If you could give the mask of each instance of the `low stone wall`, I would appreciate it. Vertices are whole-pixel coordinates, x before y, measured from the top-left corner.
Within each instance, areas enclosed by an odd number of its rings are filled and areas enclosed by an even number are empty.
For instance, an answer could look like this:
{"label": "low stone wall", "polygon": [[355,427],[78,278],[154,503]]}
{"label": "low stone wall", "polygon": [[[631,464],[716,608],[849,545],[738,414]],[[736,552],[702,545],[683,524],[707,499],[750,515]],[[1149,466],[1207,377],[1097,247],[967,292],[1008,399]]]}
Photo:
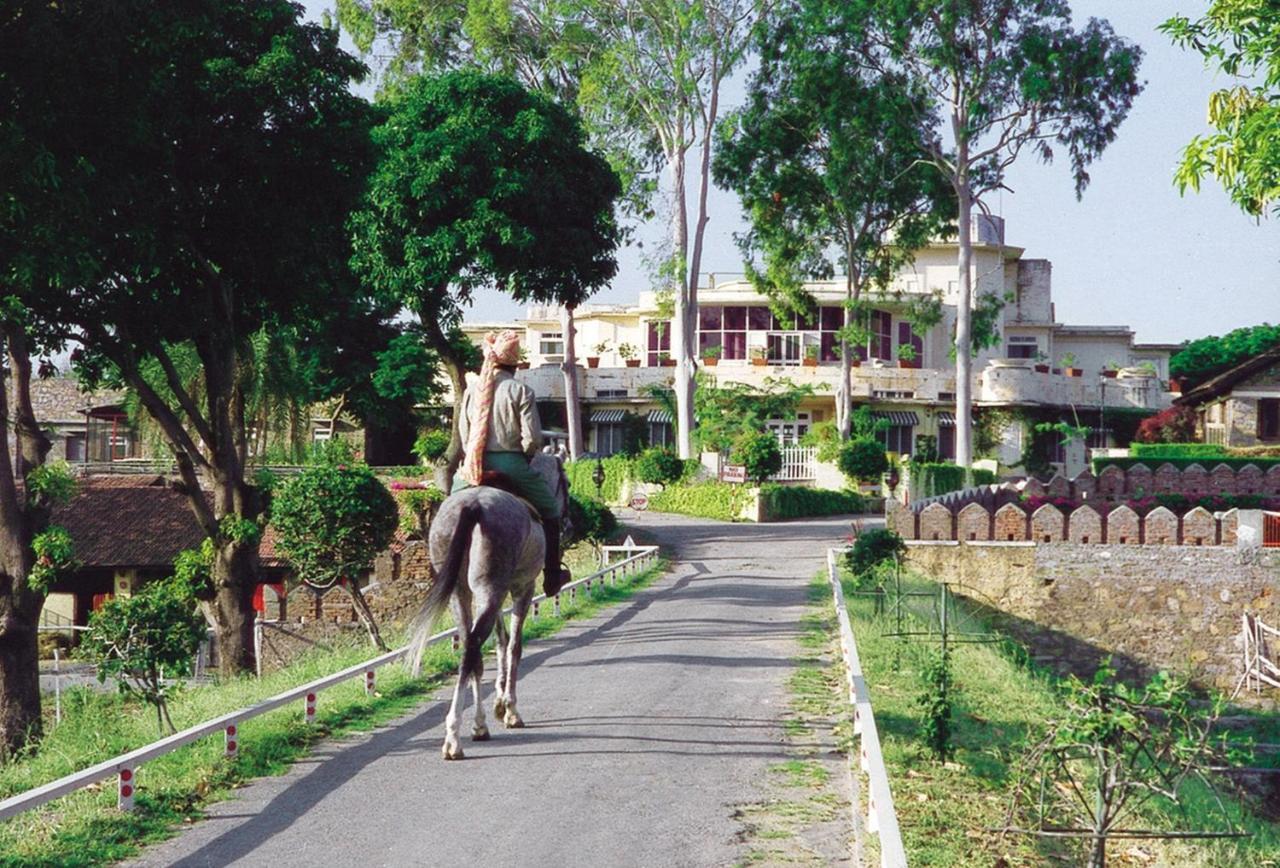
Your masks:
{"label": "low stone wall", "polygon": [[958,586],[953,590],[1004,614],[1007,628],[1028,643],[1034,655],[1087,671],[1107,654],[1123,675],[1141,678],[1161,669],[1189,674],[1199,684],[1230,693],[1242,672],[1241,615],[1248,611],[1271,623],[1280,622],[1280,550],[1254,548],[1209,548],[1016,542],[908,542],[907,562],[921,573]]}

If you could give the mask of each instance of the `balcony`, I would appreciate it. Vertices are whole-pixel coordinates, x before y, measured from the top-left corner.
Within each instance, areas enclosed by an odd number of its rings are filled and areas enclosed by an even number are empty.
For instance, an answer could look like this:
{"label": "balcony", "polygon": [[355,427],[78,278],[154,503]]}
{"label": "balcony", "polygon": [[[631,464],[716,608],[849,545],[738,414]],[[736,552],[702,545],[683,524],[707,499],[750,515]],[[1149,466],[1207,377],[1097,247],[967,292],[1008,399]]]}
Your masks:
{"label": "balcony", "polygon": [[980,404],[1002,405],[1006,404],[1140,409],[1158,411],[1171,406],[1172,396],[1155,377],[1130,375],[1113,378],[1101,377],[1071,377],[1061,374],[1036,372],[1030,360],[994,360],[978,375],[974,401]]}

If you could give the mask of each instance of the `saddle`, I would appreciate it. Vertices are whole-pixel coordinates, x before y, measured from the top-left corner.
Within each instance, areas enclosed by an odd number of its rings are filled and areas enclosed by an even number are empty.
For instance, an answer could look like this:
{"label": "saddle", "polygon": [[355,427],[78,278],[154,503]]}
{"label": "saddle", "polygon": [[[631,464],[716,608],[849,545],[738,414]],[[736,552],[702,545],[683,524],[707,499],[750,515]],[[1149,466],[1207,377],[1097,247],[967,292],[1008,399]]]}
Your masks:
{"label": "saddle", "polygon": [[478,484],[484,487],[491,487],[506,492],[514,497],[525,506],[534,521],[539,524],[543,523],[537,508],[525,498],[519,489],[508,475],[498,471],[484,470]]}

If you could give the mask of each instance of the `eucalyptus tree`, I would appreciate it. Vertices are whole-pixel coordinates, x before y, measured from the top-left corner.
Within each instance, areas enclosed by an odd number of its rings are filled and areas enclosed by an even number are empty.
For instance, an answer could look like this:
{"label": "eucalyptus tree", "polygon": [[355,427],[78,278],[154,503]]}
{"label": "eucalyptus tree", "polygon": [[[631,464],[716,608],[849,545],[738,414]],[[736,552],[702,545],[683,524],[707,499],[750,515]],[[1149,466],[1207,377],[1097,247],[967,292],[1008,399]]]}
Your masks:
{"label": "eucalyptus tree", "polygon": [[1078,196],[1089,183],[1088,167],[1115,137],[1142,85],[1137,76],[1143,51],[1136,45],[1116,35],[1108,22],[1092,18],[1076,29],[1066,0],[975,0],[963,4],[947,0],[904,0],[888,4],[879,0],[848,0],[849,21],[863,21],[867,65],[887,76],[907,76],[925,89],[941,120],[927,141],[929,160],[951,185],[957,202],[958,264],[959,271],[956,328],[956,462],[966,467],[972,462],[972,312],[985,300],[975,297],[971,224],[974,208],[983,209],[983,196],[1004,186],[1006,171],[1027,152],[1049,163],[1059,147],[1068,157]]}
{"label": "eucalyptus tree", "polygon": [[353,268],[377,293],[397,299],[416,315],[429,347],[440,358],[453,386],[454,417],[447,471],[451,476],[462,451],[457,425],[462,411],[468,348],[455,332],[476,288],[495,285],[518,300],[576,305],[614,276],[619,235],[613,208],[622,188],[605,160],[584,148],[584,135],[576,118],[545,95],[528,90],[513,79],[470,71],[420,77],[403,82],[387,100],[388,117],[373,133],[381,155],[362,207],[350,220],[354,243]]}
{"label": "eucalyptus tree", "polygon": [[806,279],[831,279],[840,268],[844,273],[845,301],[840,339],[841,381],[837,396],[837,426],[842,439],[851,432],[851,345],[866,339],[863,289],[886,289],[897,272],[912,261],[916,250],[943,231],[956,206],[937,172],[928,168],[924,137],[937,123],[919,83],[898,74],[867,75],[857,21],[849,20],[850,6],[830,0],[792,0],[778,9],[759,41],[759,64],[749,83],[746,105],[723,119],[713,169],[716,182],[739,195],[751,229],[739,239],[753,283],[782,305],[799,312],[815,312],[815,300],[805,287]]}

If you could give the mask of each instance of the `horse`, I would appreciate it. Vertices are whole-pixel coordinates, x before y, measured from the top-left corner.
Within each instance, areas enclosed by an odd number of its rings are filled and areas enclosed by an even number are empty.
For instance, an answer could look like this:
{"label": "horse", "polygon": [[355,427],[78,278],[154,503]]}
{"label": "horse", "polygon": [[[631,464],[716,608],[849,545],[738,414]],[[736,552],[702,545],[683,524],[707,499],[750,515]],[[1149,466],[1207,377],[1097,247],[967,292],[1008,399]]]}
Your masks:
{"label": "horse", "polygon": [[[464,758],[457,727],[465,706],[464,685],[470,680],[476,711],[471,737],[477,742],[490,739],[481,697],[481,680],[484,668],[482,647],[496,626],[497,665],[494,716],[510,729],[525,726],[517,708],[517,671],[522,652],[522,630],[544,562],[545,541],[541,524],[530,505],[502,487],[502,480],[486,473],[481,485],[456,492],[446,499],[436,514],[429,533],[429,554],[437,576],[411,628],[413,636],[408,655],[415,678],[420,671],[422,657],[431,627],[450,603],[455,619],[463,654],[448,716],[442,754],[446,761]],[[542,476],[560,504],[565,537],[569,534],[567,481],[559,459],[554,454],[538,453],[532,458],[530,467]],[[501,616],[503,603],[509,595],[513,602],[510,631]]]}

